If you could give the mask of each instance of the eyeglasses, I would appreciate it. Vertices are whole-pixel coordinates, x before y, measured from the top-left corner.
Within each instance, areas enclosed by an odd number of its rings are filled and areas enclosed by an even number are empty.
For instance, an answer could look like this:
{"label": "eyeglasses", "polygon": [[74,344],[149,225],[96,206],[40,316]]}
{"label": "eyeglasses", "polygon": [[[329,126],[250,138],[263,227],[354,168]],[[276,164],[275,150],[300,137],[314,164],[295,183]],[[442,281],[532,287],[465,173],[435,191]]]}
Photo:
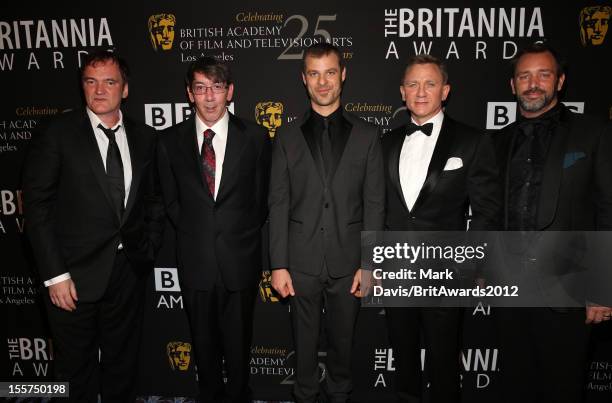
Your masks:
{"label": "eyeglasses", "polygon": [[223,93],[226,89],[227,88],[226,84],[222,83],[214,83],[213,85],[209,86],[207,86],[203,84],[196,84],[192,86],[192,92],[197,95],[202,95],[206,93],[208,89],[212,90],[213,93],[218,94]]}

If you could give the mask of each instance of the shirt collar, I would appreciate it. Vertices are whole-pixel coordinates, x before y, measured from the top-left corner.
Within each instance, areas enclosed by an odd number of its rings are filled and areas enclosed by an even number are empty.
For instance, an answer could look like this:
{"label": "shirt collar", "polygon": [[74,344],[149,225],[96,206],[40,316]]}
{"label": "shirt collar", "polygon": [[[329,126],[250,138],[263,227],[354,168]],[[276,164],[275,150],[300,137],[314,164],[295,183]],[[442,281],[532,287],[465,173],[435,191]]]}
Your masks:
{"label": "shirt collar", "polygon": [[215,133],[215,136],[220,136],[224,139],[227,135],[229,122],[229,111],[226,110],[221,118],[211,126],[206,125],[200,118],[196,112],[196,130],[199,135],[203,135],[205,130],[210,129]]}
{"label": "shirt collar", "polygon": [[558,121],[560,117],[562,111],[564,107],[561,102],[557,102],[555,106],[541,115],[531,118],[527,118],[523,116],[520,112],[518,118],[519,123],[523,123],[527,124],[532,123],[540,123],[550,121]]}
{"label": "shirt collar", "polygon": [[[101,124],[106,128],[106,124],[104,124],[98,116],[88,107],[86,107],[86,111],[92,125],[92,127],[97,128],[99,124]],[[119,110],[119,121],[112,127],[108,129],[111,129],[116,130],[116,128],[124,126],[123,125],[123,118],[121,110]]]}
{"label": "shirt collar", "polygon": [[313,110],[311,110],[311,118],[313,119],[314,123],[322,127],[323,126],[323,122],[326,118],[328,122],[333,122],[335,123],[341,119],[343,115],[342,116],[342,111],[343,109],[341,104],[336,110],[326,117],[323,116]]}

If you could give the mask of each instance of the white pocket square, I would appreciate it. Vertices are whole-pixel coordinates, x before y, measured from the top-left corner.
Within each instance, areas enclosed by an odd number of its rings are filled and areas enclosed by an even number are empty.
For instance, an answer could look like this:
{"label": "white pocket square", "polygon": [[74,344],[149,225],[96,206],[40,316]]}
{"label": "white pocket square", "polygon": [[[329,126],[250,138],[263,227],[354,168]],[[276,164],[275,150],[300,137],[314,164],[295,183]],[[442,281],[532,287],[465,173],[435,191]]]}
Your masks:
{"label": "white pocket square", "polygon": [[446,171],[455,170],[460,168],[463,166],[462,161],[462,159],[457,157],[452,157],[447,160],[443,170]]}

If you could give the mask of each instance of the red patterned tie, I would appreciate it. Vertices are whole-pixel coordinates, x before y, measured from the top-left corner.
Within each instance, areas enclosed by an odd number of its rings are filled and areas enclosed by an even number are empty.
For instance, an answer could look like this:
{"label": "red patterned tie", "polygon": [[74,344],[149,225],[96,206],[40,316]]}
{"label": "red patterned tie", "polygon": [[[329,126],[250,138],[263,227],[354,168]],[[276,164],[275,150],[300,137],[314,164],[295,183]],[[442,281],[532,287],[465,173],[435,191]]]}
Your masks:
{"label": "red patterned tie", "polygon": [[215,171],[216,167],[215,156],[215,152],[213,147],[212,142],[215,132],[210,129],[206,129],[203,134],[203,141],[201,150],[201,154],[204,178],[208,186],[211,195],[214,199],[215,189]]}

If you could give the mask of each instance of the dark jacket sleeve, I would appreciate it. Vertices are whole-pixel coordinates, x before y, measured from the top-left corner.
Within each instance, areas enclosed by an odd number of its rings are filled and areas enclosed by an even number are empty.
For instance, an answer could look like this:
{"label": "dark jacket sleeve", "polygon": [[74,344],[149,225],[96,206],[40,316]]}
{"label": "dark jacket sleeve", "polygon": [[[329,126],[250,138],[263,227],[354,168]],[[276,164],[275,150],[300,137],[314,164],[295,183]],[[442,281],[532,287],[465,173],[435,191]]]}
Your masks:
{"label": "dark jacket sleeve", "polygon": [[270,235],[270,266],[272,270],[282,268],[288,268],[289,264],[288,249],[288,232],[290,200],[290,183],[288,167],[287,156],[283,146],[283,132],[278,131],[276,135],[274,141],[271,160],[271,165],[268,202],[269,209]]}
{"label": "dark jacket sleeve", "polygon": [[478,231],[487,230],[500,230],[502,210],[502,191],[497,163],[490,134],[481,134],[477,143],[473,162],[470,166],[467,181],[468,196],[472,212],[472,220],[470,224],[470,229]]}
{"label": "dark jacket sleeve", "polygon": [[67,272],[56,234],[56,210],[57,196],[62,166],[62,154],[60,143],[61,129],[55,124],[32,139],[26,158],[22,177],[23,187],[24,213],[26,224],[26,234],[31,243],[41,281],[45,281]]}
{"label": "dark jacket sleeve", "polygon": [[381,231],[384,229],[385,209],[385,186],[384,167],[380,133],[378,130],[370,145],[367,156],[367,162],[366,172],[363,189],[364,217],[363,227],[364,231]]}

